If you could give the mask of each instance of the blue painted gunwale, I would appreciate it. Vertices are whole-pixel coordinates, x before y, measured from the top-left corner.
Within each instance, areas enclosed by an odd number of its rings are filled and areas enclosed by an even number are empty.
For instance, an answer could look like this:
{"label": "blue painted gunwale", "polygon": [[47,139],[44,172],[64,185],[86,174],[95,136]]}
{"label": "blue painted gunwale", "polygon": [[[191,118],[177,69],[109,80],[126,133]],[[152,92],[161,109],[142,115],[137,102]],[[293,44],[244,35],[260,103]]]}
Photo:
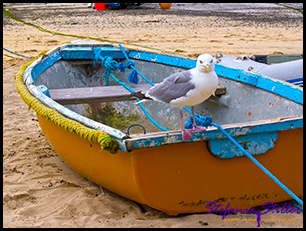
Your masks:
{"label": "blue painted gunwale", "polygon": [[[303,117],[296,117],[292,118],[278,118],[274,120],[256,121],[257,122],[239,123],[221,126],[229,135],[235,138],[236,137],[252,135],[258,134],[269,133],[287,130],[301,128],[303,127]],[[126,140],[132,143],[127,146],[129,150],[137,149],[141,148],[158,146],[177,143],[177,141],[183,142],[181,136],[180,132],[175,132],[162,132],[166,134],[151,138],[146,136],[129,140]],[[192,140],[189,140],[185,142],[204,141],[209,141],[215,139],[226,139],[225,135],[215,127],[208,127],[207,132],[194,132]]]}
{"label": "blue painted gunwale", "polygon": [[44,58],[43,62],[41,62],[36,65],[32,68],[32,78],[35,83],[36,78],[42,73],[49,67],[56,62],[61,59],[62,59],[61,53],[58,51],[54,51],[56,52],[52,52],[51,54]]}
{"label": "blue painted gunwale", "polygon": [[[151,136],[142,138],[124,139],[125,134],[116,129],[89,119],[78,114],[57,103],[45,95],[33,84],[39,75],[53,64],[59,60],[84,59],[93,59],[93,46],[86,46],[79,47],[72,45],[65,45],[51,51],[30,65],[26,71],[24,76],[24,80],[30,91],[34,95],[44,103],[50,107],[55,109],[64,115],[92,128],[102,130],[106,132],[119,142],[121,151],[129,151],[133,149],[143,148],[168,144],[173,143],[178,143],[182,142],[180,131],[154,133],[159,134],[154,137]],[[257,87],[274,93],[290,99],[298,103],[303,104],[303,90],[295,85],[246,71],[218,64],[215,64],[217,75],[252,85]],[[294,118],[285,118],[276,122],[270,120],[261,124],[261,121],[248,123],[230,125],[224,126],[225,130],[233,137],[238,136],[263,133],[268,132],[275,132],[303,127],[303,117],[296,117]],[[138,51],[130,50],[126,50],[130,58],[175,66],[183,68],[193,68],[196,64],[196,60],[189,59],[165,55]],[[187,142],[225,138],[224,134],[215,128],[210,128],[205,132],[195,132],[193,138]],[[124,56],[119,47],[102,47],[103,56],[108,55],[116,59],[124,59]]]}

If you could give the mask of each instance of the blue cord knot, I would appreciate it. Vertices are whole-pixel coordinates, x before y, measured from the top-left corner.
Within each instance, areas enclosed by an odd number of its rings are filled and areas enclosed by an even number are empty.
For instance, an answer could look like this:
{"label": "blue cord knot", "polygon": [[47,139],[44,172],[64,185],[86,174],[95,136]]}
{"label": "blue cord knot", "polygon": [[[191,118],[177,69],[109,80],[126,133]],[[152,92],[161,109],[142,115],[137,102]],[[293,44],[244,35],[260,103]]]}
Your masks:
{"label": "blue cord knot", "polygon": [[132,61],[128,60],[127,65],[129,69],[132,69],[132,66],[134,70],[131,70],[131,71],[128,77],[129,82],[136,84],[138,84],[139,80],[137,73],[138,72],[134,69],[135,63]]}
{"label": "blue cord knot", "polygon": [[131,69],[131,66],[135,66],[135,63],[132,61],[128,60],[127,64],[126,64],[129,69]]}
{"label": "blue cord knot", "polygon": [[118,64],[118,70],[119,68],[120,72],[125,73],[125,71],[126,65],[124,63],[120,62]]}
{"label": "blue cord knot", "polygon": [[[94,48],[93,53],[94,55],[93,62],[95,66],[96,62],[101,63],[102,66],[105,70],[105,76],[106,86],[109,86],[109,76],[111,72],[111,71],[118,70],[119,68],[120,72],[125,73],[125,69],[128,68],[130,69],[135,66],[135,63],[132,61],[128,60],[127,64],[120,62],[119,63],[109,56],[104,56],[106,57],[101,56],[101,48]],[[139,80],[138,75],[137,77],[137,72],[136,70],[132,70],[129,75],[128,79],[131,83],[138,84]]]}
{"label": "blue cord knot", "polygon": [[102,67],[109,71],[116,70],[118,69],[118,63],[114,60],[113,59],[113,58],[109,56],[106,56],[101,59],[101,63]]}
{"label": "blue cord knot", "polygon": [[[209,116],[202,116],[195,113],[195,119],[196,125],[206,127],[211,126],[212,122],[212,118]],[[187,129],[192,129],[193,125],[193,119],[192,115],[191,115],[184,128]]]}
{"label": "blue cord knot", "polygon": [[119,69],[122,72],[124,72],[126,67],[127,66],[122,63],[119,63],[109,56],[104,56],[106,57],[101,56],[101,48],[94,48],[93,53],[94,54],[93,63],[95,65],[97,61],[98,63],[100,62],[102,66],[105,70],[105,78],[106,86],[109,86],[109,76],[111,73],[111,71],[114,71]]}
{"label": "blue cord knot", "polygon": [[123,53],[125,57],[128,62],[127,61],[127,65],[129,69],[133,69],[130,73],[128,77],[129,82],[136,84],[138,84],[139,80],[139,78],[137,74],[136,68],[134,67],[135,65],[135,63],[129,59],[124,49],[120,43],[119,46]]}
{"label": "blue cord knot", "polygon": [[137,73],[137,71],[133,70],[132,70],[129,75],[128,78],[129,82],[136,84],[138,84],[139,80]]}

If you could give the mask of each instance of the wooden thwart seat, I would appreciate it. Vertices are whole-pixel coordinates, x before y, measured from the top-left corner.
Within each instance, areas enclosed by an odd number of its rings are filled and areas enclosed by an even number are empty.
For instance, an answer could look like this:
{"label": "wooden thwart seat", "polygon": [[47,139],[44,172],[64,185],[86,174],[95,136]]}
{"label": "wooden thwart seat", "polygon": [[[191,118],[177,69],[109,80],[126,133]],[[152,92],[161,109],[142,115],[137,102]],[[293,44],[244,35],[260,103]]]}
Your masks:
{"label": "wooden thwart seat", "polygon": [[[55,89],[49,89],[50,97],[55,101],[63,105],[74,104],[90,103],[97,102],[105,102],[124,101],[135,100],[135,98],[130,95],[131,93],[127,89],[120,85],[114,86],[93,87],[77,88]],[[152,86],[149,84],[141,84],[137,85],[129,85],[135,92],[148,90]],[[216,96],[226,94],[226,89],[223,85],[219,85],[215,93]]]}

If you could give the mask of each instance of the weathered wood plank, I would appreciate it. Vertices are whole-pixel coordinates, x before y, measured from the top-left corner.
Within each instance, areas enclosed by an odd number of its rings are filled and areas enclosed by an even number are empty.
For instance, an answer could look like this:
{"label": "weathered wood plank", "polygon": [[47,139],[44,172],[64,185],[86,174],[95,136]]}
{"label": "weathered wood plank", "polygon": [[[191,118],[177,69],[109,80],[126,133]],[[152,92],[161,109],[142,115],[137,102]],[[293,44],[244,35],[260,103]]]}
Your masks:
{"label": "weathered wood plank", "polygon": [[[121,85],[115,86],[92,87],[78,88],[56,89],[51,89],[49,90],[51,98],[59,103],[64,105],[67,104],[76,104],[96,102],[106,102],[121,101],[136,100],[131,98],[130,92]],[[144,91],[150,88],[152,86],[149,84],[145,84],[141,85],[130,85],[133,90],[137,91]]]}
{"label": "weathered wood plank", "polygon": [[[130,96],[130,92],[121,85],[117,85],[115,86],[92,87],[78,88],[54,89],[49,89],[50,97],[55,101],[63,105],[72,104],[77,104],[99,102],[106,102],[123,101],[136,100]],[[150,84],[141,84],[137,85],[130,85],[130,87],[136,91],[144,91],[148,90],[151,86]],[[222,95],[226,93],[226,89],[223,85],[219,85],[217,91],[216,89],[215,95]]]}

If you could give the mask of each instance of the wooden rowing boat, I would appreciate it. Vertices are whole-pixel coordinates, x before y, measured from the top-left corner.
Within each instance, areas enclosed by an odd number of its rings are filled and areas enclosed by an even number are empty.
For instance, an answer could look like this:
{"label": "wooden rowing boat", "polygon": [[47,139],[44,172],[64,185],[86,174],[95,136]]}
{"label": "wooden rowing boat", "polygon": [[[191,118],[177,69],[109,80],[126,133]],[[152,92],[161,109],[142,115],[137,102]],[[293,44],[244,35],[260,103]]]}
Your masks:
{"label": "wooden rowing boat", "polygon": [[[102,57],[110,56],[114,61],[128,63],[120,47],[92,41],[75,41],[52,49],[34,61],[24,66],[16,76],[17,89],[25,102],[36,111],[38,120],[44,134],[60,157],[76,171],[86,178],[111,191],[134,201],[147,205],[171,215],[183,213],[199,213],[211,211],[205,206],[211,202],[221,204],[224,209],[230,202],[231,208],[242,209],[258,206],[268,202],[274,203],[291,199],[289,195],[282,189],[238,149],[215,127],[208,127],[207,132],[195,132],[193,138],[187,142],[182,141],[179,123],[178,110],[167,104],[156,102],[150,102],[144,105],[147,112],[165,131],[156,128],[130,95],[129,91],[112,78],[108,79],[110,85],[106,87],[105,70],[100,64],[93,64],[94,50],[99,49]],[[219,87],[216,94],[203,103],[194,107],[197,114],[211,116],[214,122],[219,124],[252,155],[298,196],[303,197],[303,89],[291,84],[255,73],[234,68],[216,63],[215,71],[219,77]],[[195,67],[195,60],[173,56],[125,49],[129,59],[135,63],[133,67],[152,82],[157,83],[170,74]],[[137,85],[130,84],[128,80],[129,69],[124,72],[112,71],[118,80],[136,91],[148,89],[149,85],[142,77]],[[187,121],[190,114],[187,110],[184,115]],[[139,123],[142,127],[132,126]]]}

